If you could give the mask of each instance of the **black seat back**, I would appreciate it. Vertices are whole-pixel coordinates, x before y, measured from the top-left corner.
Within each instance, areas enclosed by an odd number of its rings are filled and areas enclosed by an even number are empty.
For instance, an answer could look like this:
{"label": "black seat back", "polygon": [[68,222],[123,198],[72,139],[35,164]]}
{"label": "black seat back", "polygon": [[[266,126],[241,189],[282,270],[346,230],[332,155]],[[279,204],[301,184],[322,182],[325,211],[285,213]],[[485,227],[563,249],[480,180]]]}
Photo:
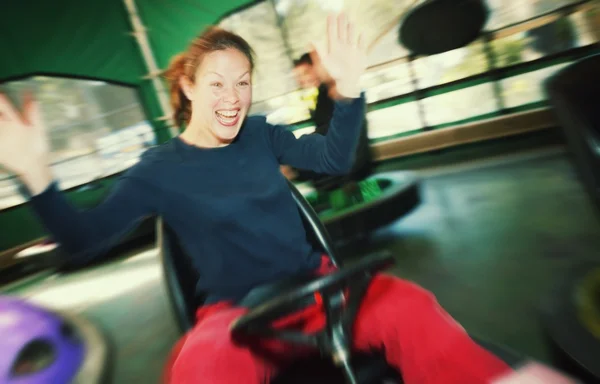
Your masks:
{"label": "black seat back", "polygon": [[[191,260],[182,247],[176,234],[163,218],[158,218],[157,225],[158,247],[168,293],[173,312],[179,329],[183,333],[192,328],[195,322],[195,313],[197,308],[203,304],[206,297],[196,291],[197,282],[201,278],[192,265]],[[341,266],[341,261],[337,254],[329,235],[320,219],[312,207],[296,187],[288,181],[291,192],[299,211],[305,227],[308,241],[314,248],[328,255],[336,266]]]}
{"label": "black seat back", "polygon": [[176,234],[170,226],[165,222],[163,218],[158,218],[157,223],[157,246],[159,250],[166,287],[169,299],[179,331],[183,333],[192,328],[195,322],[195,312],[198,305],[203,301],[203,297],[197,297],[196,288],[196,283],[199,277],[192,265],[191,261],[183,249]]}
{"label": "black seat back", "polygon": [[288,180],[288,184],[290,188],[293,197],[300,212],[301,217],[303,221],[309,243],[316,249],[320,250],[329,256],[336,267],[341,267],[342,261],[334,247],[333,242],[327,230],[314,209],[293,183]]}
{"label": "black seat back", "polygon": [[600,80],[600,55],[596,54],[585,58],[568,66],[546,80],[545,87],[549,102],[560,123],[572,159],[577,171],[589,193],[594,203],[600,210],[600,90],[597,85]]}

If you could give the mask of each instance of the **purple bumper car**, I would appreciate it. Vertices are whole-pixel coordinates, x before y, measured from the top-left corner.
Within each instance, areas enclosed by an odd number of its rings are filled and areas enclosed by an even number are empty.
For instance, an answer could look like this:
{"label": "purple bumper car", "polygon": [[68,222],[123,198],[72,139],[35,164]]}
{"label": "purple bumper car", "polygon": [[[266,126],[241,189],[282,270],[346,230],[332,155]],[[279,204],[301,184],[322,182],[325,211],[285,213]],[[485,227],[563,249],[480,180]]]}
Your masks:
{"label": "purple bumper car", "polygon": [[99,333],[88,323],[71,315],[61,314],[48,310],[16,297],[0,296],[0,383],[12,384],[71,383],[97,383],[102,376],[104,369],[103,364],[106,353],[105,345]]}

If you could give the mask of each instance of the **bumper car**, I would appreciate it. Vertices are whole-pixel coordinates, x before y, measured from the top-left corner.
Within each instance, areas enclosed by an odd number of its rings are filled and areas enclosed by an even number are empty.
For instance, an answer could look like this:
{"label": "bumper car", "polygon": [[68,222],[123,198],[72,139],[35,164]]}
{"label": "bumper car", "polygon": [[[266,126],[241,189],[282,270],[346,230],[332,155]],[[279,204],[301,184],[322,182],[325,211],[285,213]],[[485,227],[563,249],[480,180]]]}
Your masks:
{"label": "bumper car", "polygon": [[325,227],[333,238],[340,242],[350,239],[361,239],[367,237],[369,233],[390,224],[399,218],[408,214],[421,203],[420,186],[420,180],[414,172],[382,172],[373,174],[363,179],[345,183],[340,185],[336,188],[327,190],[312,189],[302,185],[298,186],[304,196],[319,216]]}
{"label": "bumper car", "polygon": [[[393,264],[394,260],[390,254],[385,252],[369,255],[357,261],[343,263],[332,244],[329,234],[312,207],[295,186],[289,182],[290,188],[305,226],[308,239],[314,247],[327,254],[339,270],[323,277],[298,277],[255,288],[240,302],[250,310],[232,325],[232,334],[274,338],[313,348],[321,354],[299,360],[272,381],[277,384],[304,383],[389,383],[402,383],[402,376],[389,365],[381,353],[356,353],[349,348],[351,341],[350,329],[366,288],[373,275]],[[194,326],[194,314],[197,308],[203,304],[205,295],[196,291],[196,284],[202,277],[195,273],[174,232],[161,217],[157,223],[158,242],[162,266],[168,293],[175,319],[182,335]],[[274,330],[269,325],[275,319],[292,313],[316,302],[321,300],[327,319],[327,327],[314,334],[306,334],[284,329]],[[516,366],[522,362],[522,357],[489,342],[480,341],[481,344],[511,365]]]}
{"label": "bumper car", "polygon": [[20,250],[13,254],[5,254],[0,261],[0,285],[12,284],[30,277],[40,276],[44,276],[49,273],[47,269],[53,266],[54,255],[58,250],[58,244],[49,239],[40,242]]}
{"label": "bumper car", "polygon": [[[541,308],[542,320],[554,350],[555,363],[592,383],[600,383],[600,266],[596,263],[590,263],[577,270],[565,274],[562,281],[558,283],[543,303]],[[564,68],[546,80],[544,87],[548,96],[548,100],[559,121],[575,171],[581,181],[598,213],[600,213],[600,114],[598,110],[600,99],[600,92],[596,85],[600,75],[600,55],[596,54],[578,61]]]}
{"label": "bumper car", "polygon": [[586,383],[600,383],[600,265],[596,264],[587,264],[573,271],[566,273],[562,281],[555,286],[542,303],[541,310],[542,321],[553,352],[554,364],[566,372],[580,378]]}
{"label": "bumper car", "polygon": [[75,316],[52,311],[19,298],[8,296],[0,296],[0,373],[0,382],[8,384],[85,383],[103,383],[107,378],[105,367],[107,348],[101,335],[94,327],[83,319]]}
{"label": "bumper car", "polygon": [[597,87],[597,82],[600,78],[600,55],[596,54],[583,59],[564,68],[546,80],[544,87],[547,94],[549,103],[556,115],[565,138],[568,150],[575,169],[598,212],[600,213],[600,114],[597,109],[600,102],[600,92]]}
{"label": "bumper car", "polygon": [[[406,215],[420,204],[420,182],[415,173],[402,171],[390,172],[376,172],[369,141],[366,121],[360,136],[355,155],[355,162],[350,172],[344,175],[325,175],[299,170],[295,170],[294,182],[315,210],[336,243],[345,243],[366,238],[373,231],[389,224]],[[318,128],[319,133],[311,134],[326,134],[326,128]]]}
{"label": "bumper car", "polygon": [[59,245],[55,242],[49,239],[45,239],[39,243],[26,248],[22,250],[15,255],[15,258],[22,258],[33,257],[49,253],[57,249]]}

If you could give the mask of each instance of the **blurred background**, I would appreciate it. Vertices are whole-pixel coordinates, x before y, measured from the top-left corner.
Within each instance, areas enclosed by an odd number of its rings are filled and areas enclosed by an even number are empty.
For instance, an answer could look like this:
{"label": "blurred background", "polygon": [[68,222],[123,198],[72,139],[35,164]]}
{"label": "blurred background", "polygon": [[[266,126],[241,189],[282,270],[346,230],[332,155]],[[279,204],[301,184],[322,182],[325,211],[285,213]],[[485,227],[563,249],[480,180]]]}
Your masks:
{"label": "blurred background", "polygon": [[[228,15],[216,19],[217,24],[243,35],[256,51],[258,59],[254,81],[254,102],[251,113],[266,114],[272,123],[292,124],[298,135],[312,132],[314,127],[301,89],[293,74],[293,61],[309,50],[309,44],[323,36],[327,12],[345,9],[365,30],[366,39],[371,46],[370,67],[362,82],[369,104],[369,138],[373,144],[475,121],[545,107],[545,97],[540,83],[553,73],[596,49],[599,15],[594,2],[563,0],[489,0],[490,16],[482,36],[468,46],[434,56],[414,57],[398,42],[399,14],[409,9],[411,2],[390,0],[362,1],[275,0],[247,4],[241,10],[231,9]],[[53,164],[62,187],[67,189],[120,172],[133,164],[144,149],[163,140],[167,128],[148,114],[138,86],[105,81],[122,76],[110,61],[109,68],[100,68],[106,60],[116,61],[125,60],[120,50],[110,51],[110,36],[96,35],[105,29],[120,27],[107,24],[98,30],[91,26],[81,26],[74,20],[92,17],[94,9],[65,2],[64,14],[70,16],[71,24],[49,30],[39,25],[50,41],[10,31],[0,43],[7,46],[9,39],[25,57],[38,56],[37,48],[43,48],[41,54],[51,56],[52,62],[43,64],[44,56],[36,58],[31,71],[18,67],[18,59],[12,58],[0,65],[0,73],[4,87],[14,91],[33,90],[41,102],[53,145]],[[206,14],[214,15],[218,11],[193,3],[156,4],[142,1],[139,5],[141,13],[147,12],[148,35],[159,62],[168,63],[169,53],[176,53],[175,48],[163,46],[169,41],[182,50],[194,34],[202,29],[201,19]],[[17,192],[13,176],[0,172],[0,209],[9,208],[24,202]],[[166,13],[186,10],[185,25],[160,19],[161,6]],[[138,54],[132,38],[125,29],[117,32],[131,55]],[[91,77],[98,73],[108,78],[103,81],[75,78],[79,72]],[[66,45],[66,52],[47,49],[43,45]],[[42,75],[37,73],[59,69],[66,74]],[[78,61],[80,66],[75,74],[67,73],[75,64],[70,61]],[[78,56],[87,55],[93,64],[70,54]],[[1,239],[0,248],[6,248],[8,239]],[[75,47],[83,48],[84,52],[75,52]],[[19,7],[9,11],[19,14]],[[39,13],[49,6],[42,4]],[[12,46],[2,51],[10,53]],[[181,25],[181,32],[173,26]]]}
{"label": "blurred background", "polygon": [[[24,91],[32,91],[40,103],[51,141],[53,173],[70,202],[83,210],[99,204],[123,172],[138,162],[143,151],[172,139],[182,131],[171,121],[167,87],[161,76],[171,60],[206,26],[218,25],[244,36],[257,54],[251,114],[265,115],[270,123],[284,125],[298,136],[315,133],[314,110],[317,87],[300,87],[295,62],[323,37],[328,12],[344,10],[363,28],[369,50],[369,68],[361,80],[367,99],[367,138],[372,157],[368,175],[337,182],[325,190],[303,179],[292,180],[323,220],[345,258],[357,258],[383,248],[393,252],[398,261],[391,273],[417,282],[435,293],[442,305],[471,332],[527,356],[590,380],[600,378],[600,274],[598,270],[600,186],[597,112],[599,75],[600,3],[594,0],[481,0],[490,12],[481,30],[469,44],[437,54],[425,55],[405,47],[400,32],[406,15],[431,0],[169,0],[78,1],[4,0],[0,42],[0,89],[19,103]],[[155,218],[149,218],[127,236],[103,263],[67,273],[55,269],[57,246],[31,210],[15,176],[0,167],[0,296],[21,298],[46,308],[84,317],[100,330],[112,355],[110,381],[117,383],[158,382],[166,357],[180,335],[173,319],[173,298],[167,286]],[[548,91],[548,80],[558,78],[556,94]],[[2,343],[2,307],[0,299],[0,347]]]}

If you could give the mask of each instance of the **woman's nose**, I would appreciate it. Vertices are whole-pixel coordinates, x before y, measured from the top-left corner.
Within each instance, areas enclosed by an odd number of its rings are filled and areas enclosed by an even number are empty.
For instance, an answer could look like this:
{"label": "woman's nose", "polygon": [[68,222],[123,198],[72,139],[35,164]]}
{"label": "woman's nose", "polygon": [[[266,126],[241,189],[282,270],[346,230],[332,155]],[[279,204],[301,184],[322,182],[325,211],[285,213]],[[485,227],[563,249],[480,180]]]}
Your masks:
{"label": "woman's nose", "polygon": [[239,101],[239,97],[237,91],[233,88],[227,88],[225,91],[224,97],[224,101],[234,104],[238,102]]}

